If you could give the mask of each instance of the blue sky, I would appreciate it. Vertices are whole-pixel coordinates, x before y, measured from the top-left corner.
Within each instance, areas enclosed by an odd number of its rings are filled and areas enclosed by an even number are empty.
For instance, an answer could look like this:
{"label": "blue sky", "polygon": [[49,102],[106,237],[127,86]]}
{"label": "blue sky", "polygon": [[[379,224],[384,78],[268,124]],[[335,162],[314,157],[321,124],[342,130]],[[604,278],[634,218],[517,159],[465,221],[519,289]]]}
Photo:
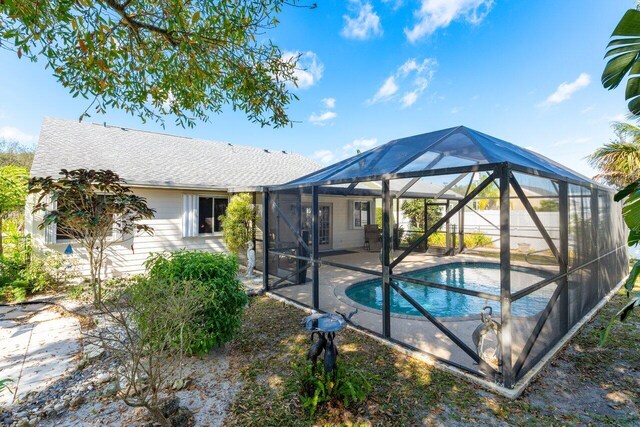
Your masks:
{"label": "blue sky", "polygon": [[[611,92],[604,90],[599,82],[604,63],[603,56],[608,38],[624,11],[635,6],[635,1],[609,0],[558,1],[488,0],[408,0],[328,1],[318,0],[318,9],[286,8],[279,18],[282,24],[269,36],[288,54],[302,53],[298,88],[294,90],[299,97],[288,110],[295,123],[292,128],[270,129],[249,123],[242,114],[229,112],[212,117],[212,123],[199,123],[195,129],[176,128],[169,117],[164,130],[156,123],[143,124],[138,118],[116,111],[84,120],[254,146],[298,152],[323,163],[334,162],[361,150],[397,138],[462,124],[534,150],[589,176],[593,174],[583,157],[611,138],[610,120],[623,120],[626,112],[623,87]],[[0,52],[0,136],[35,145],[43,116],[77,119],[89,102],[72,98],[44,68],[44,62],[32,63],[4,50]]]}

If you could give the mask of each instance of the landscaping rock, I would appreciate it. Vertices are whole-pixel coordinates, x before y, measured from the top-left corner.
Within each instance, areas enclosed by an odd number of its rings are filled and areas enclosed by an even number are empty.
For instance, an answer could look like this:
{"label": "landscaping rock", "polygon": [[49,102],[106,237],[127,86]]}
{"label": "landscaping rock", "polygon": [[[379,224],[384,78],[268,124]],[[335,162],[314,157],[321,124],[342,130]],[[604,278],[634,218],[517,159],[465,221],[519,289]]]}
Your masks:
{"label": "landscaping rock", "polygon": [[28,419],[24,418],[25,419],[20,419],[17,424],[16,427],[31,427],[31,425]]}
{"label": "landscaping rock", "polygon": [[70,406],[75,408],[82,404],[85,400],[85,397],[82,395],[78,395],[80,396],[77,396],[70,401]]}
{"label": "landscaping rock", "polygon": [[100,373],[95,379],[96,383],[99,384],[103,384],[110,381],[111,379],[111,375],[108,373]]}
{"label": "landscaping rock", "polygon": [[107,385],[103,391],[103,396],[112,396],[116,395],[119,390],[120,390],[119,383],[115,381]]}
{"label": "landscaping rock", "polygon": [[178,408],[177,412],[173,416],[169,417],[169,421],[173,427],[186,427],[192,425],[192,421],[194,417],[192,412],[185,408]]}
{"label": "landscaping rock", "polygon": [[166,399],[160,403],[160,409],[164,416],[168,418],[176,413],[180,407],[180,402],[179,398],[175,397],[175,398]]}
{"label": "landscaping rock", "polygon": [[90,361],[101,357],[105,352],[105,350],[101,347],[97,345],[93,344],[89,344],[85,346],[84,351],[85,357]]}

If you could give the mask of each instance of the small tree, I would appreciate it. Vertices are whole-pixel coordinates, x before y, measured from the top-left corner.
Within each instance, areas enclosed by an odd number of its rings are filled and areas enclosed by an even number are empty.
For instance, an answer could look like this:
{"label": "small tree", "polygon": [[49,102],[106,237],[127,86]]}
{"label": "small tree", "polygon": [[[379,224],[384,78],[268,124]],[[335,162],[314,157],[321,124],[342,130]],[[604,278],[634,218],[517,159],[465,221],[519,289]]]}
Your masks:
{"label": "small tree", "polygon": [[175,388],[186,383],[183,378],[182,366],[186,351],[199,338],[193,331],[203,326],[199,315],[206,305],[211,293],[202,283],[185,281],[159,280],[152,278],[141,278],[131,286],[110,297],[106,296],[100,307],[106,316],[107,326],[100,329],[95,333],[89,334],[118,361],[118,381],[122,386],[119,395],[127,406],[146,408],[154,421],[162,426],[176,425],[170,420],[180,408],[168,409],[171,405],[166,405],[173,399],[161,400],[161,394],[173,383]]}
{"label": "small tree", "polygon": [[[424,199],[410,199],[412,200],[407,200],[402,203],[401,208],[403,215],[409,219],[411,229],[412,228],[423,228],[425,219],[424,214]],[[428,226],[432,225],[442,217],[442,213],[439,206],[427,206],[427,215],[429,222]]]}
{"label": "small tree", "polygon": [[21,210],[24,206],[27,193],[28,173],[26,168],[19,166],[5,166],[0,168],[0,256],[3,255],[2,229],[3,221],[9,213]]}
{"label": "small tree", "polygon": [[152,233],[152,228],[138,221],[153,218],[155,211],[147,206],[146,199],[135,195],[125,186],[126,182],[115,173],[108,170],[91,170],[81,169],[69,171],[64,169],[59,173],[63,176],[57,180],[50,177],[30,179],[29,192],[39,194],[32,212],[44,211],[44,217],[39,229],[56,224],[58,234],[77,241],[86,251],[89,259],[90,275],[95,305],[101,303],[101,268],[106,258],[106,250],[118,240],[111,237],[115,233],[120,236],[139,232]]}
{"label": "small tree", "polygon": [[256,225],[258,219],[251,195],[248,193],[240,193],[232,197],[226,211],[226,214],[220,217],[222,224],[224,241],[228,249],[233,253],[237,253],[241,251],[246,250],[248,241],[253,239]]}

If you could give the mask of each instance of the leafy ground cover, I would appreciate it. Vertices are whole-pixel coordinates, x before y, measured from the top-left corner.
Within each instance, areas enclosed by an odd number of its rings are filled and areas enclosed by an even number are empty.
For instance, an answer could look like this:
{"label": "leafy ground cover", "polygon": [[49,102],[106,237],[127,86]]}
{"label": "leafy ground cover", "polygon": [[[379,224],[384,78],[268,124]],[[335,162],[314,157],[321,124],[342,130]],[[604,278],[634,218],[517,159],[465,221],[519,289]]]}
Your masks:
{"label": "leafy ground cover", "polygon": [[293,366],[302,363],[309,343],[307,334],[298,324],[304,312],[267,297],[253,297],[246,312],[242,329],[230,347],[231,372],[235,372],[242,386],[231,405],[226,425],[294,426],[321,425],[464,425],[472,423],[487,425],[638,425],[640,397],[640,320],[634,315],[626,324],[616,324],[605,347],[598,347],[600,334],[610,318],[627,300],[621,292],[579,333],[537,378],[520,399],[513,401],[496,396],[468,382],[399,353],[364,335],[351,330],[342,331],[337,338],[341,359],[366,371],[370,378],[372,389],[366,401],[346,408],[340,403],[320,409],[312,419],[305,411],[300,400]]}

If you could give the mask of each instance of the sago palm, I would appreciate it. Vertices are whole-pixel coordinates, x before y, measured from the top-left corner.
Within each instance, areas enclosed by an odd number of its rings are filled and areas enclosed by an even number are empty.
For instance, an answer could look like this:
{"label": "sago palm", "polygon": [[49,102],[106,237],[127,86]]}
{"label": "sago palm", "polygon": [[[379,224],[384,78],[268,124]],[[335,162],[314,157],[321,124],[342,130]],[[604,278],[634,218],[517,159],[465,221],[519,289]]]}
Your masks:
{"label": "sago palm", "polygon": [[612,127],[617,138],[604,145],[589,156],[588,159],[591,165],[600,171],[594,178],[598,180],[620,188],[640,179],[640,128],[630,123],[614,122]]}

